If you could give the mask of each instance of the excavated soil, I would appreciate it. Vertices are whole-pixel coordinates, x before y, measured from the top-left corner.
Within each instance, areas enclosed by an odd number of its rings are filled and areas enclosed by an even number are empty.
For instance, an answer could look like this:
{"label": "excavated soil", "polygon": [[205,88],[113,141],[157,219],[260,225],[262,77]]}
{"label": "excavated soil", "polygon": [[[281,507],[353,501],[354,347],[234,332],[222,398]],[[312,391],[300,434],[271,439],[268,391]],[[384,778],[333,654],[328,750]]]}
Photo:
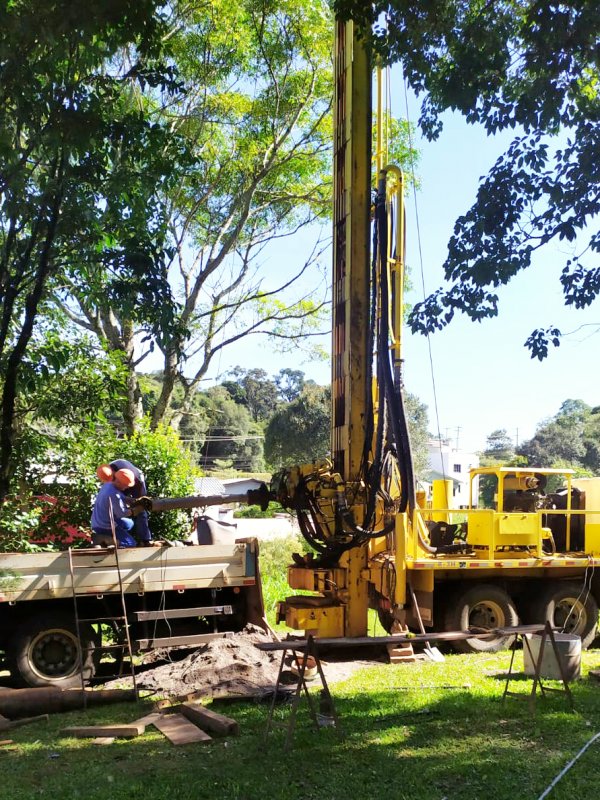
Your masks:
{"label": "excavated soil", "polygon": [[[208,697],[212,696],[255,695],[274,687],[277,679],[282,652],[263,652],[254,646],[259,643],[272,641],[271,637],[255,626],[248,624],[244,630],[227,639],[215,639],[179,660],[175,660],[176,654],[166,655],[166,661],[159,663],[155,660],[165,654],[155,652],[150,663],[146,662],[137,678],[138,687],[163,695],[183,695],[196,692]],[[371,658],[365,659],[363,650],[360,660],[352,657],[359,653],[336,656],[335,662],[326,656],[324,670],[328,682],[342,681],[358,669],[386,660],[380,651],[368,654]],[[287,670],[290,681],[295,680]]]}

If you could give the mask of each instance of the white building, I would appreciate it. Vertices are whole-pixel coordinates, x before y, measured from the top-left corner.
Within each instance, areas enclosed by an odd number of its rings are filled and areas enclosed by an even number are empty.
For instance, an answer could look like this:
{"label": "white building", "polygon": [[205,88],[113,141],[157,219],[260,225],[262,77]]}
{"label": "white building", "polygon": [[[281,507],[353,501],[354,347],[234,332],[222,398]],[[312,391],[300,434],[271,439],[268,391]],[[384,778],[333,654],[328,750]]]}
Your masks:
{"label": "white building", "polygon": [[[476,454],[463,452],[455,448],[451,439],[433,439],[428,444],[428,451],[432,475],[432,479],[444,479],[453,481],[453,507],[458,509],[469,506],[469,484],[470,480],[469,473],[471,469],[479,466],[479,458]],[[477,506],[478,490],[478,478],[475,478],[473,489],[474,496],[473,501]]]}

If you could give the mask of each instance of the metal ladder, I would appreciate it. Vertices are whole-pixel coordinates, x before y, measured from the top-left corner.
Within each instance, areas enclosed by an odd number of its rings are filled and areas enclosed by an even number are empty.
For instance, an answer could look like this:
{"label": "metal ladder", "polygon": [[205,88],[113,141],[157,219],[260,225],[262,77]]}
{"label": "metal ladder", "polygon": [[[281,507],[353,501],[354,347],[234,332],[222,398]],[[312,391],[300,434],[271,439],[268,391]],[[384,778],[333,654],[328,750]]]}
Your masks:
{"label": "metal ladder", "polygon": [[[74,564],[74,557],[91,554],[89,550],[80,550],[69,547],[68,553],[74,609],[74,615],[78,642],[80,653],[80,669],[81,689],[85,690],[85,678],[84,669],[86,660],[84,654],[91,650],[104,652],[109,651],[120,651],[119,666],[119,673],[102,677],[107,680],[123,677],[130,677],[136,697],[139,700],[127,614],[126,603],[120,567],[117,543],[112,506],[109,506],[109,512],[113,542],[113,547],[104,549],[104,553],[109,553],[111,549],[114,553],[119,586],[119,591],[105,592],[101,594],[120,595],[122,614],[117,616],[101,616],[89,618],[80,618],[78,606],[78,597],[90,597],[89,592],[77,592],[75,581],[75,571],[80,570],[93,569],[95,565],[82,565]],[[115,630],[117,630],[117,623],[122,623],[125,633],[125,642],[112,645],[102,645],[98,648],[85,647],[81,635],[81,625],[93,623],[112,623]],[[125,654],[129,657],[130,672],[128,676],[123,674],[123,666]],[[84,692],[84,708],[86,704],[85,698],[88,693]],[[103,552],[95,549],[96,554]]]}

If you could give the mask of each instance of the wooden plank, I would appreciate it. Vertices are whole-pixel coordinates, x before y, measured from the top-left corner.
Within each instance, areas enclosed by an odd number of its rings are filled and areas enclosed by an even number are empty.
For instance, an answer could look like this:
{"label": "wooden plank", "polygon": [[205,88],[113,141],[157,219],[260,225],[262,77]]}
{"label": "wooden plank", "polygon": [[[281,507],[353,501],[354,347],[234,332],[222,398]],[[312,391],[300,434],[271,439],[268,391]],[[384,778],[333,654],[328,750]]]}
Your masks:
{"label": "wooden plank", "polygon": [[109,745],[115,742],[115,737],[98,737],[92,740],[92,744],[97,745]]}
{"label": "wooden plank", "polygon": [[159,712],[155,711],[156,712],[151,712],[144,716],[138,719],[131,723],[133,725],[143,726],[144,728],[152,724],[161,716]]}
{"label": "wooden plank", "polygon": [[215,633],[199,635],[193,635],[176,637],[134,640],[133,647],[134,650],[143,650],[162,647],[175,646],[191,646],[208,642],[216,639],[231,638],[234,632],[224,632],[222,633]]}
{"label": "wooden plank", "polygon": [[238,723],[232,719],[217,713],[208,708],[196,704],[191,702],[182,703],[181,709],[182,713],[192,722],[205,730],[207,729],[221,736],[232,735],[237,735],[239,731]]}
{"label": "wooden plank", "polygon": [[178,746],[190,743],[211,741],[211,737],[179,713],[161,717],[153,723],[157,729],[167,737],[174,745]]}
{"label": "wooden plank", "polygon": [[145,733],[145,725],[129,724],[122,725],[86,726],[76,726],[64,728],[60,731],[61,735],[77,738],[94,738],[101,737],[134,738]]}
{"label": "wooden plank", "polygon": [[11,739],[7,739],[5,740],[0,740],[0,747],[7,746],[13,744],[13,740]]}
{"label": "wooden plank", "polygon": [[138,622],[177,618],[222,615],[229,615],[233,614],[233,607],[230,605],[222,605],[220,606],[208,606],[192,608],[174,609],[159,611],[141,611],[133,612]]}

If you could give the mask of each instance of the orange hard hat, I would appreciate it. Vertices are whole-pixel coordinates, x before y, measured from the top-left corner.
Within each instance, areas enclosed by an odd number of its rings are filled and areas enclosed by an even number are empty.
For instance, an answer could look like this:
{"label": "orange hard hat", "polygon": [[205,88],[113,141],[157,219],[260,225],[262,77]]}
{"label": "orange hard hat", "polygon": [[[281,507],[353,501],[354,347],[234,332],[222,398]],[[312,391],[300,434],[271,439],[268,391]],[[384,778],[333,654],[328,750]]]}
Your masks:
{"label": "orange hard hat", "polygon": [[113,470],[108,464],[102,464],[98,466],[96,473],[99,480],[103,482],[112,482],[114,477]]}
{"label": "orange hard hat", "polygon": [[135,475],[131,470],[127,469],[120,469],[115,473],[114,478],[114,482],[120,487],[130,488],[134,486],[135,482]]}

